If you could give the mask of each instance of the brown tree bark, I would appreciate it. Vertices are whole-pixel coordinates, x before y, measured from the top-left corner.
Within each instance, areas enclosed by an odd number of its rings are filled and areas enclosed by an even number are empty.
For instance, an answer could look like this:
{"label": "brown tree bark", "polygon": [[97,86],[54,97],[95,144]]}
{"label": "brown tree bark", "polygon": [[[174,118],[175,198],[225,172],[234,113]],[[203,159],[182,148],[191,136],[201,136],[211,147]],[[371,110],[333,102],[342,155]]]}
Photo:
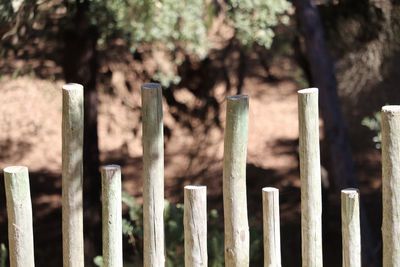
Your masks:
{"label": "brown tree bark", "polygon": [[[311,72],[312,85],[319,88],[320,96],[319,100],[321,113],[324,123],[325,141],[328,147],[329,152],[330,170],[330,175],[337,191],[350,187],[358,187],[358,182],[355,173],[347,131],[347,128],[340,107],[340,102],[338,97],[334,66],[325,43],[323,28],[318,10],[314,3],[310,0],[295,0],[294,2],[297,17],[302,34],[304,38],[307,58]],[[363,266],[377,266],[377,258],[373,248],[376,247],[376,238],[373,238],[368,220],[366,216],[365,208],[361,205],[361,221]]]}
{"label": "brown tree bark", "polygon": [[84,172],[83,185],[85,248],[85,265],[89,266],[93,266],[93,258],[97,255],[101,255],[101,211],[100,198],[101,182],[99,170],[99,157],[97,123],[97,113],[98,97],[96,89],[96,75],[98,67],[96,46],[98,38],[97,28],[89,24],[88,13],[89,2],[77,0],[75,4],[76,11],[74,19],[71,23],[72,27],[64,32],[64,60],[63,69],[66,81],[67,82],[81,83],[84,87],[84,140],[83,163]]}

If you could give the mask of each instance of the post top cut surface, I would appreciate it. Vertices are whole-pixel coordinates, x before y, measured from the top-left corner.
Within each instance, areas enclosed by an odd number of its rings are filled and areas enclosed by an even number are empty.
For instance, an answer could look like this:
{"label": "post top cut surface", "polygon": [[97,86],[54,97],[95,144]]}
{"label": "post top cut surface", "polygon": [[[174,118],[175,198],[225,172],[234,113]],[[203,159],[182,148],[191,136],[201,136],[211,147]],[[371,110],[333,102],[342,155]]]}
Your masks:
{"label": "post top cut surface", "polygon": [[184,187],[184,189],[189,190],[204,189],[206,189],[206,186],[198,185],[188,185]]}
{"label": "post top cut surface", "polygon": [[247,99],[249,98],[248,95],[234,95],[232,96],[227,96],[226,99],[232,101],[240,100],[243,99]]}
{"label": "post top cut surface", "polygon": [[68,83],[64,85],[63,84],[62,89],[65,90],[69,91],[74,90],[81,90],[83,89],[83,85],[76,83]]}
{"label": "post top cut surface", "polygon": [[359,194],[359,190],[355,188],[349,188],[341,190],[341,193],[346,195],[350,197],[353,197]]}
{"label": "post top cut surface", "polygon": [[142,85],[141,89],[144,90],[148,90],[151,89],[149,90],[153,89],[152,90],[161,88],[161,84],[157,83],[146,83]]}
{"label": "post top cut surface", "polygon": [[115,164],[111,164],[109,165],[105,165],[101,167],[101,169],[106,170],[116,170],[120,169],[120,166]]}
{"label": "post top cut surface", "polygon": [[298,90],[298,94],[309,94],[318,93],[319,89],[318,91],[318,88],[312,87],[314,88],[309,88]]}
{"label": "post top cut surface", "polygon": [[262,191],[265,192],[273,192],[280,191],[276,188],[272,187],[266,187],[262,188]]}
{"label": "post top cut surface", "polygon": [[23,172],[28,170],[29,169],[25,166],[10,166],[5,168],[4,169],[4,173],[14,174],[17,173]]}
{"label": "post top cut surface", "polygon": [[400,113],[400,105],[387,105],[382,107],[382,112],[395,113]]}

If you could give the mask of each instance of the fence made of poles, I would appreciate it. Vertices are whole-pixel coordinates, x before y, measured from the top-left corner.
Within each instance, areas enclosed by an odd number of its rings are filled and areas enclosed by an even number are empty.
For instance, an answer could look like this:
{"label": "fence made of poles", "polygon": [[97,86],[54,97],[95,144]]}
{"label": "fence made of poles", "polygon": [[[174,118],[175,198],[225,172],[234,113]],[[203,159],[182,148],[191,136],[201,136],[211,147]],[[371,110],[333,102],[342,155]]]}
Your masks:
{"label": "fence made of poles", "polygon": [[[226,123],[224,139],[223,182],[224,232],[225,247],[224,253],[226,267],[245,267],[250,265],[249,234],[246,188],[246,157],[247,153],[249,101],[247,95],[227,96]],[[143,149],[143,240],[143,267],[165,267],[165,249],[163,213],[164,205],[164,168],[162,90],[159,84],[150,83],[142,85]],[[65,84],[62,89],[62,215],[63,267],[84,267],[82,184],[83,140],[83,86],[78,84]],[[301,200],[302,267],[322,267],[322,232],[321,215],[322,211],[318,105],[318,89],[311,88],[298,91],[299,145]],[[383,106],[382,111],[382,187],[383,209],[382,227],[383,247],[383,266],[398,266],[400,262],[400,244],[397,239],[400,234],[400,130],[400,106]],[[32,204],[30,194],[28,168],[23,166],[12,166],[4,169],[4,177],[7,207],[10,267],[31,267],[35,266],[32,217]],[[107,267],[123,266],[122,249],[121,167],[117,165],[108,165],[101,168],[103,225],[103,264]],[[186,267],[206,267],[208,263],[207,244],[207,199],[206,186],[191,186],[184,187],[184,243]],[[341,193],[341,203],[343,267],[361,267],[361,246],[359,196],[359,189],[343,189]],[[280,221],[279,214],[279,191],[275,188],[267,187],[262,189],[264,266],[281,267]]]}

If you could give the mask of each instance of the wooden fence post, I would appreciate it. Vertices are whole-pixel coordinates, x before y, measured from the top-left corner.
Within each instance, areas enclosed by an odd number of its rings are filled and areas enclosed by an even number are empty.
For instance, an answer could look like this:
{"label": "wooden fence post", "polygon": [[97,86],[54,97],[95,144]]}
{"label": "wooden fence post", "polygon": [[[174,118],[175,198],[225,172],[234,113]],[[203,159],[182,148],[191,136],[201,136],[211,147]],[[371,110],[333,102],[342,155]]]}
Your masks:
{"label": "wooden fence post", "polygon": [[263,226],[264,248],[264,267],[281,267],[281,255],[280,232],[279,202],[279,189],[270,187],[266,187],[262,189],[263,209]]}
{"label": "wooden fence post", "polygon": [[319,127],[318,104],[318,88],[309,88],[298,91],[299,128],[300,171],[301,181],[301,216],[302,238],[302,267],[322,267],[322,227],[321,220],[322,210],[321,187],[320,155],[319,146]]}
{"label": "wooden fence post", "polygon": [[184,191],[184,232],[185,254],[185,267],[207,267],[208,263],[207,248],[207,197],[206,186],[185,186]]}
{"label": "wooden fence post", "polygon": [[249,106],[248,96],[241,95],[227,97],[226,124],[224,142],[223,179],[224,218],[225,232],[225,266],[230,267],[244,267],[249,266],[249,233],[247,209],[246,184],[246,163],[248,135],[248,104]]}
{"label": "wooden fence post", "polygon": [[4,169],[5,187],[7,203],[8,226],[10,261],[10,267],[34,267],[34,250],[33,235],[32,212],[28,168],[23,166],[12,166]]}
{"label": "wooden fence post", "polygon": [[82,157],[83,153],[83,114],[83,86],[79,84],[70,83],[63,86],[62,95],[63,102],[62,113],[62,225],[63,247],[63,267],[84,267],[84,262],[83,220],[83,202],[82,197],[83,167]]}
{"label": "wooden fence post", "polygon": [[359,200],[359,194],[357,189],[348,188],[341,191],[341,206],[342,228],[342,245],[343,267],[361,267],[361,246],[360,223]]}
{"label": "wooden fence post", "polygon": [[103,261],[104,267],[123,267],[123,257],[122,252],[123,248],[122,241],[122,214],[121,191],[121,170],[119,165],[108,165],[101,168],[102,184],[102,224],[103,246]]}
{"label": "wooden fence post", "polygon": [[141,91],[142,99],[143,141],[143,177],[144,181],[143,190],[143,204],[144,248],[144,267],[161,267],[165,265],[164,246],[164,224],[163,220],[164,200],[164,160],[163,121],[162,98],[162,89],[160,84],[152,83],[143,84]]}
{"label": "wooden fence post", "polygon": [[399,240],[400,232],[400,152],[400,106],[384,106],[382,109],[382,179],[383,216],[382,227],[383,249],[383,266],[400,266],[400,244]]}

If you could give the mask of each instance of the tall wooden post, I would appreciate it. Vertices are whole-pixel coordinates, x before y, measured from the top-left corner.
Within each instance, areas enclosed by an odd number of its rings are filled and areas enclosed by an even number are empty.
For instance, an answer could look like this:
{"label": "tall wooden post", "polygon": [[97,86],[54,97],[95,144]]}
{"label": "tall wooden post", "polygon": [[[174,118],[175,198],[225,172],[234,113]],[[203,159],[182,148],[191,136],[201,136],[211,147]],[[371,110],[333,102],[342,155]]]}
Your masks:
{"label": "tall wooden post", "polygon": [[248,135],[248,104],[249,106],[248,96],[242,95],[227,97],[226,126],[224,140],[223,182],[224,215],[225,235],[225,266],[230,267],[244,267],[249,266],[249,233],[247,207],[246,186],[246,163]]}
{"label": "tall wooden post", "polygon": [[34,258],[33,226],[32,224],[32,208],[30,192],[28,168],[23,166],[12,166],[4,169],[5,187],[7,203],[8,228],[10,259],[10,267],[35,267]]}
{"label": "tall wooden post", "polygon": [[164,159],[163,122],[162,99],[162,89],[160,84],[152,83],[148,83],[143,85],[141,90],[142,98],[143,141],[143,177],[144,181],[143,190],[143,204],[144,248],[144,267],[161,267],[165,265],[164,246],[164,225],[163,220],[164,198]]}
{"label": "tall wooden post", "polygon": [[384,106],[382,109],[382,179],[383,216],[382,227],[383,249],[383,266],[400,266],[400,196],[400,106]]}
{"label": "tall wooden post", "polygon": [[70,83],[63,86],[62,95],[63,102],[62,113],[62,223],[63,245],[63,263],[64,267],[84,267],[83,210],[82,187],[83,179],[82,175],[83,169],[82,154],[83,156],[83,129],[84,125],[83,108],[83,86],[79,84]]}
{"label": "tall wooden post", "polygon": [[302,238],[302,267],[322,267],[322,224],[321,220],[322,212],[321,185],[320,157],[319,142],[319,127],[318,104],[318,88],[310,88],[298,91],[299,132],[300,167],[301,185],[301,216]]}

